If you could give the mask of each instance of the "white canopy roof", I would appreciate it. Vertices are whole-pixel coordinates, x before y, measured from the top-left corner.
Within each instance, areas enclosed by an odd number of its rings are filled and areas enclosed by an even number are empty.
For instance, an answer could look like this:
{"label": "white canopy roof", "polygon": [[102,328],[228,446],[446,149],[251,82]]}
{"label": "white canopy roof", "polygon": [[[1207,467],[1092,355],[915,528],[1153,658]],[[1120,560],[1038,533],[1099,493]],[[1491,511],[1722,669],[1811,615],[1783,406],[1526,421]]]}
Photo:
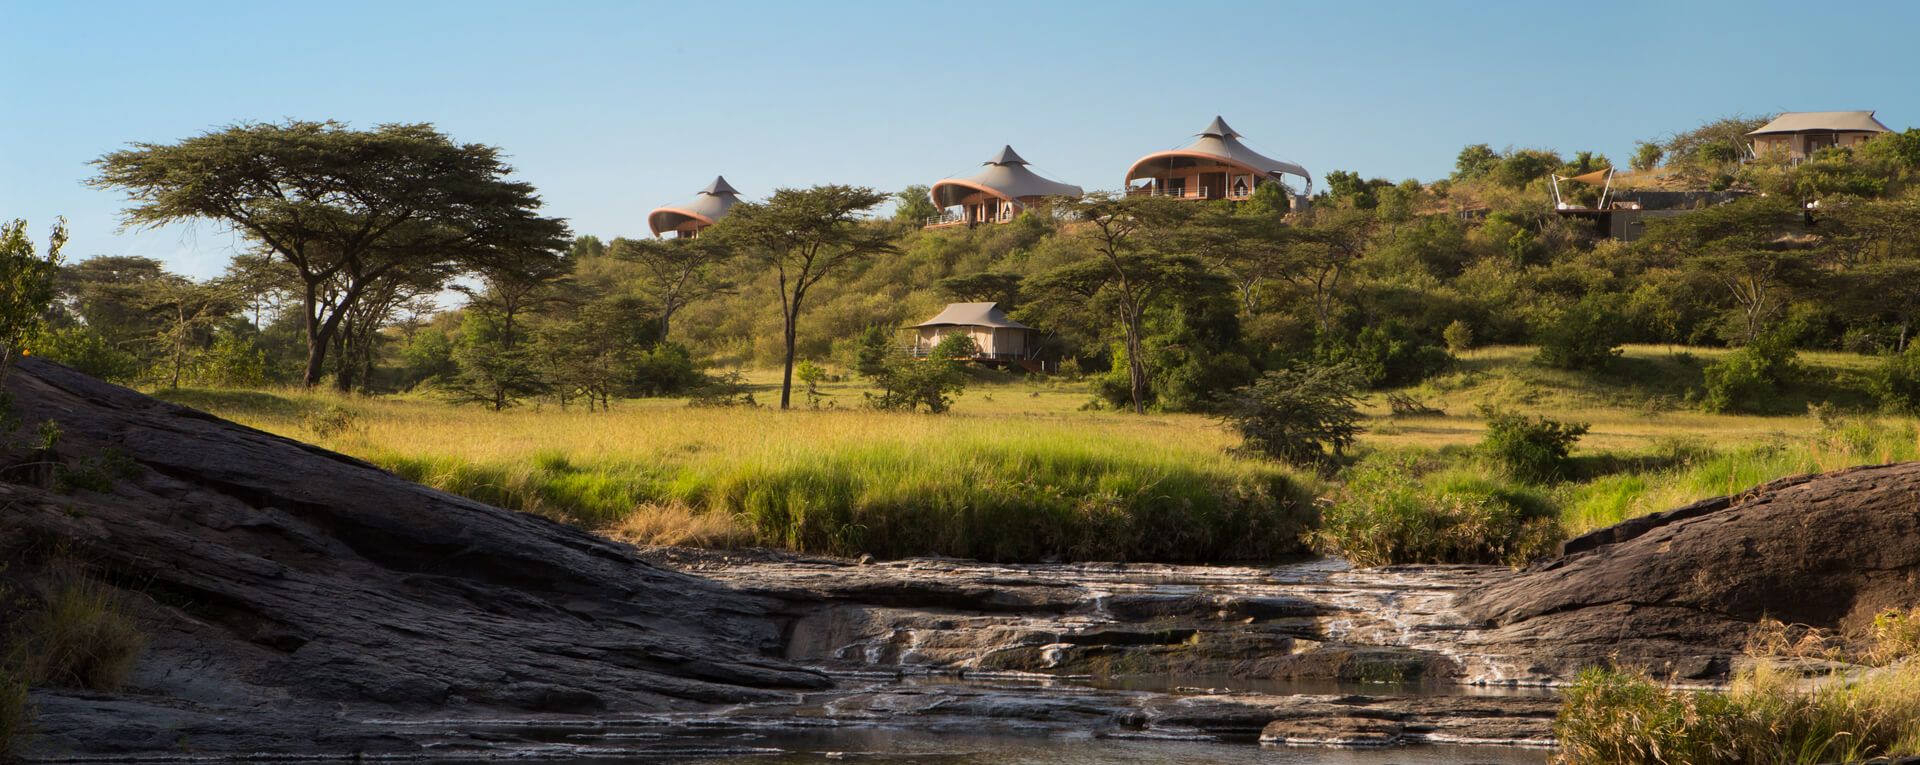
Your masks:
{"label": "white canopy roof", "polygon": [[995,302],[977,302],[973,303],[955,303],[947,305],[940,313],[931,319],[913,326],[918,327],[949,326],[978,326],[1000,328],[1031,329],[1025,325],[1008,318]]}
{"label": "white canopy roof", "polygon": [[1765,125],[1746,135],[1756,135],[1803,132],[1809,131],[1860,132],[1892,132],[1876,119],[1874,111],[1834,111],[1830,112],[1790,112],[1781,114]]}
{"label": "white canopy roof", "polygon": [[1022,158],[1009,146],[1005,146],[993,158],[984,163],[986,169],[970,177],[944,180],[934,183],[930,190],[930,197],[936,206],[943,208],[961,204],[963,199],[972,193],[984,192],[1012,202],[1030,198],[1058,196],[1080,196],[1085,192],[1078,186],[1049,180],[1027,169],[1028,162]]}
{"label": "white canopy roof", "polygon": [[1226,124],[1221,117],[1217,116],[1188,146],[1179,149],[1154,153],[1140,159],[1128,171],[1126,181],[1130,183],[1138,178],[1164,173],[1181,160],[1210,159],[1248,168],[1268,176],[1291,174],[1311,182],[1311,176],[1305,168],[1297,164],[1267,157],[1247,147],[1237,139],[1241,136]]}
{"label": "white canopy roof", "polygon": [[739,193],[721,176],[716,176],[715,180],[699,192],[695,199],[683,205],[659,207],[648,215],[649,226],[656,236],[675,229],[690,221],[698,221],[709,226],[725,215],[738,200]]}

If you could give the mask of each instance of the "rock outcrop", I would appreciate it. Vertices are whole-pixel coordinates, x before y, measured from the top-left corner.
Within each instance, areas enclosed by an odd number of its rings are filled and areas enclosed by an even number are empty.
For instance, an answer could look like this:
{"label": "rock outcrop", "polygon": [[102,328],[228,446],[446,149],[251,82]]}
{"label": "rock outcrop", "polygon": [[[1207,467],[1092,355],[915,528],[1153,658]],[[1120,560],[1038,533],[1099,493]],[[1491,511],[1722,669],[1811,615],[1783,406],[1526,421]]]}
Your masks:
{"label": "rock outcrop", "polygon": [[1568,553],[1463,597],[1462,612],[1487,629],[1475,638],[1480,650],[1530,658],[1542,676],[1563,676],[1577,665],[1616,661],[1702,681],[1723,678],[1754,624],[1763,618],[1845,631],[1862,627],[1884,609],[1920,606],[1920,463],[1904,463],[1782,479],[1747,492],[1632,521],[1567,542]]}
{"label": "rock outcrop", "polygon": [[[345,705],[418,713],[655,712],[790,698],[796,690],[826,688],[827,678],[779,659],[779,625],[767,615],[774,602],[645,563],[625,547],[538,517],[507,511],[421,487],[351,458],[230,423],[97,381],[53,364],[27,360],[7,380],[17,416],[30,425],[53,420],[61,433],[54,449],[29,455],[16,448],[11,483],[0,482],[0,552],[16,577],[53,555],[68,558],[125,592],[150,640],[124,694],[90,704],[85,695],[43,696],[39,750],[75,754],[174,748],[178,739],[254,752],[406,749],[414,744],[340,721]],[[49,471],[18,463],[30,458],[94,488],[58,492],[22,481]]]}

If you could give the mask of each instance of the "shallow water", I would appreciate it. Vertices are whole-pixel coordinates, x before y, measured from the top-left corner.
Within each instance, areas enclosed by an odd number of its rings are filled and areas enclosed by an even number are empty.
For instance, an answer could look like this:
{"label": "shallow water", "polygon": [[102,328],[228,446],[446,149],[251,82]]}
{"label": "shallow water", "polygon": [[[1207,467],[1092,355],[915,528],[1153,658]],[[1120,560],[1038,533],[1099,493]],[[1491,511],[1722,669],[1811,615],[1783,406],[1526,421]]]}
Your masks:
{"label": "shallow water", "polygon": [[1509,748],[1421,746],[1372,749],[1294,748],[1212,742],[1054,736],[940,734],[894,730],[834,731],[820,733],[743,738],[736,743],[762,751],[673,759],[680,763],[754,762],[775,764],[828,763],[914,763],[918,765],[1100,765],[1116,763],[1163,763],[1169,765],[1222,765],[1246,763],[1261,765],[1539,765],[1548,761],[1547,751]]}

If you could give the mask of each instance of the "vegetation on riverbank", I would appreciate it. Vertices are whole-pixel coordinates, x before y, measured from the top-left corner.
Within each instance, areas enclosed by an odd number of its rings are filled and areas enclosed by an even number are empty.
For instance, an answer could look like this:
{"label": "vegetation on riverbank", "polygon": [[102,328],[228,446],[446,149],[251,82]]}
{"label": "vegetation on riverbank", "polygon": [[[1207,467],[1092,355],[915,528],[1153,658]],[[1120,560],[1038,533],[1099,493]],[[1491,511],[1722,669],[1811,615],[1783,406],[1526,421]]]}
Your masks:
{"label": "vegetation on riverbank", "polygon": [[[676,398],[618,402],[610,412],[540,407],[482,415],[429,397],[346,397],[310,391],[157,391],[165,396],[248,424],[353,454],[442,490],[545,515],[648,544],[771,545],[820,552],[892,556],[936,553],[998,559],[1076,558],[1195,560],[1256,559],[1296,551],[1303,531],[1316,548],[1363,563],[1483,561],[1516,564],[1548,552],[1562,537],[1789,475],[1920,457],[1912,420],[1825,408],[1794,416],[1707,415],[1674,403],[1699,374],[1687,354],[1711,360],[1717,351],[1632,346],[1620,363],[1656,374],[1621,377],[1544,370],[1530,363],[1530,348],[1496,348],[1469,353],[1456,374],[1396,392],[1425,402],[1425,413],[1395,415],[1380,394],[1366,398],[1356,463],[1325,478],[1239,453],[1237,436],[1215,420],[1185,413],[1133,414],[1083,408],[1092,395],[1086,382],[988,377],[959,398],[952,413],[936,416],[860,409],[866,389],[845,376],[818,385],[820,408],[784,413],[757,407],[695,408]],[[1481,447],[1487,433],[1480,403],[1515,412],[1549,412],[1593,425],[1573,446],[1562,473],[1537,481],[1515,478]],[[1871,357],[1807,353],[1805,375],[1834,399],[1855,401]],[[1323,522],[1316,532],[1310,498],[1318,495]],[[763,372],[748,379],[764,393],[769,377]]]}
{"label": "vegetation on riverbank", "polygon": [[[1676,688],[1640,674],[1596,668],[1584,671],[1568,691],[1554,729],[1561,748],[1560,760],[1571,765],[1749,765],[1755,763],[1802,765],[1863,762],[1875,758],[1920,754],[1920,661],[1915,661],[1914,624],[1920,624],[1920,610],[1884,613],[1859,646],[1859,656],[1828,655],[1836,659],[1856,659],[1887,667],[1836,673],[1810,679],[1763,663],[1740,673],[1725,691],[1695,691]],[[1827,643],[1818,637],[1802,635],[1795,644]]]}

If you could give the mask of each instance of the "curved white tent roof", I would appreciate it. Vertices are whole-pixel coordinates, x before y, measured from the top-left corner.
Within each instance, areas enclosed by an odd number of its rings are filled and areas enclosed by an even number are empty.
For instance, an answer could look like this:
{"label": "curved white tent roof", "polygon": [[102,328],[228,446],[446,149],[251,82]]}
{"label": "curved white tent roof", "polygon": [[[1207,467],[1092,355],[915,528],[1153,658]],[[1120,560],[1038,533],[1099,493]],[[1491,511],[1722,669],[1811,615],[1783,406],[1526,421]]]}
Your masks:
{"label": "curved white tent roof", "polygon": [[704,225],[711,225],[726,214],[738,200],[739,192],[726,182],[723,176],[716,176],[714,181],[699,192],[695,199],[683,205],[659,207],[648,214],[648,223],[653,233],[657,236],[676,229],[689,222],[696,221]]}
{"label": "curved white tent roof", "polygon": [[1010,201],[1018,201],[1025,198],[1059,196],[1080,196],[1085,192],[1078,186],[1049,180],[1027,169],[1028,162],[1022,158],[1009,146],[1005,146],[994,157],[984,163],[987,169],[967,178],[947,179],[934,183],[930,190],[930,197],[936,206],[943,208],[961,204],[964,198],[973,193],[982,192]]}
{"label": "curved white tent roof", "polygon": [[1217,116],[1188,146],[1179,149],[1152,153],[1135,162],[1126,174],[1126,182],[1130,184],[1137,179],[1167,172],[1183,160],[1213,160],[1250,169],[1266,176],[1276,177],[1282,174],[1290,174],[1305,179],[1310,186],[1313,178],[1305,168],[1297,164],[1267,157],[1252,150],[1239,141],[1240,135],[1226,124],[1222,117]]}
{"label": "curved white tent roof", "polygon": [[1032,329],[1008,318],[1003,310],[999,308],[996,302],[976,302],[974,303],[955,303],[947,305],[940,313],[931,319],[913,326],[917,327],[951,326],[979,326],[997,328]]}
{"label": "curved white tent roof", "polygon": [[1762,127],[1746,135],[1757,135],[1814,131],[1855,132],[1892,132],[1889,128],[1877,120],[1873,111],[1838,111],[1834,112],[1793,112],[1783,113]]}

